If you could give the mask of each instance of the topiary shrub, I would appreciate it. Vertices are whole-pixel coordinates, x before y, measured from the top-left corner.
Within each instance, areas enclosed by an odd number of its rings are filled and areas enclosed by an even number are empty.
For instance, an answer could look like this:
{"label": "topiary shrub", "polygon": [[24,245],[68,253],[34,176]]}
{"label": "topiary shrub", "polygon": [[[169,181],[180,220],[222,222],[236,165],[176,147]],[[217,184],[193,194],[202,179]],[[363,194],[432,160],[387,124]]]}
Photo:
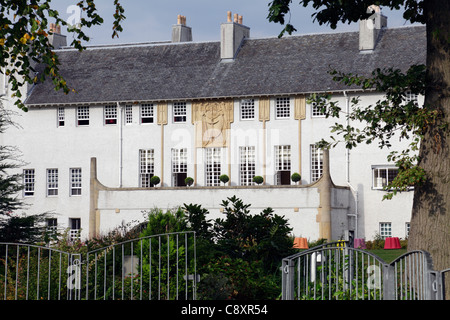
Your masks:
{"label": "topiary shrub", "polygon": [[190,186],[193,185],[194,181],[194,179],[190,177],[187,177],[184,181],[186,185],[186,186]]}
{"label": "topiary shrub", "polygon": [[263,183],[264,181],[263,177],[261,176],[257,176],[253,177],[253,182],[259,185]]}
{"label": "topiary shrub", "polygon": [[298,184],[298,183],[301,179],[301,175],[298,173],[294,173],[291,175],[291,179],[293,182]]}
{"label": "topiary shrub", "polygon": [[229,181],[229,179],[228,175],[224,174],[219,176],[219,180],[225,184]]}
{"label": "topiary shrub", "polygon": [[157,176],[152,176],[150,179],[151,186],[152,184],[153,186],[159,184],[160,182],[160,178]]}

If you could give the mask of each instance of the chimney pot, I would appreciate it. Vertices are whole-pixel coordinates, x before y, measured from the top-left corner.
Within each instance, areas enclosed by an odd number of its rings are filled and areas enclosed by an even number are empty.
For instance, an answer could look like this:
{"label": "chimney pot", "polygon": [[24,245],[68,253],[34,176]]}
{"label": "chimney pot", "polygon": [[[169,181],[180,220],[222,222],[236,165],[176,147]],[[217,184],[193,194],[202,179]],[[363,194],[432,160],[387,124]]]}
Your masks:
{"label": "chimney pot", "polygon": [[241,24],[243,24],[243,16],[241,16],[239,15],[238,19],[238,23]]}
{"label": "chimney pot", "polygon": [[192,41],[192,30],[190,27],[186,26],[186,16],[181,15],[177,15],[177,24],[173,25],[172,32],[172,42],[187,42]]}
{"label": "chimney pot", "polygon": [[233,12],[229,11],[227,13],[227,22],[232,22],[232,13]]}
{"label": "chimney pot", "polygon": [[177,18],[177,24],[180,25],[181,23],[181,15],[178,15]]}
{"label": "chimney pot", "polygon": [[234,22],[237,23],[238,23],[238,14],[236,14],[238,13],[234,14]]}

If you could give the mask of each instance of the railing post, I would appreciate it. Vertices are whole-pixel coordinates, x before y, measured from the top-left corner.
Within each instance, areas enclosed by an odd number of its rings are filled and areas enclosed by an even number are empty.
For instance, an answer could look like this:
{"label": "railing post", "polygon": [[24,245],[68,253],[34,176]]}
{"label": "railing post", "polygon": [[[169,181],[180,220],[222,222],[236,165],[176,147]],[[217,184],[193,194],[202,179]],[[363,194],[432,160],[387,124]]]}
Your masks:
{"label": "railing post", "polygon": [[383,300],[394,300],[396,299],[395,290],[395,267],[388,264],[383,264]]}
{"label": "railing post", "polygon": [[294,261],[290,259],[284,259],[282,262],[282,300],[294,300],[294,276],[295,270],[294,265]]}

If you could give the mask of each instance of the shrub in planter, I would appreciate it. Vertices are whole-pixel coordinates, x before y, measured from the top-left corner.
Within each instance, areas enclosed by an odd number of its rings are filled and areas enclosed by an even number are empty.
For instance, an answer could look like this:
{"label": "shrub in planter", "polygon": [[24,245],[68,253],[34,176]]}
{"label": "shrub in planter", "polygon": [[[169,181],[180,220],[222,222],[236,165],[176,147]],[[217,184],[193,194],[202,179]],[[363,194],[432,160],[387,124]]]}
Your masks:
{"label": "shrub in planter", "polygon": [[152,176],[150,179],[151,186],[152,185],[156,185],[160,183],[160,178],[157,176]]}
{"label": "shrub in planter", "polygon": [[253,176],[253,182],[259,185],[263,183],[264,181],[263,177],[259,176],[255,176],[254,178]]}
{"label": "shrub in planter", "polygon": [[225,174],[219,176],[219,180],[225,184],[229,181],[229,177]]}
{"label": "shrub in planter", "polygon": [[291,175],[291,179],[293,182],[298,184],[298,183],[301,179],[301,175],[298,173],[294,173]]}
{"label": "shrub in planter", "polygon": [[185,180],[185,182],[186,186],[190,186],[194,183],[194,179],[190,177],[187,177]]}

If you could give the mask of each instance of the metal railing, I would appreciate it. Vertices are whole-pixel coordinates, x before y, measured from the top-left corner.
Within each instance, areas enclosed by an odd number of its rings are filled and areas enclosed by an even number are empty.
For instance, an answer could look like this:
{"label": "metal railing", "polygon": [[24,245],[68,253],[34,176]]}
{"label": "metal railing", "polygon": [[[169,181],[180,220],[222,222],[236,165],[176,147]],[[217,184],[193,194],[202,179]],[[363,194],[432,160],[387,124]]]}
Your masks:
{"label": "metal railing", "polygon": [[155,235],[127,241],[91,251],[83,254],[65,252],[46,247],[24,244],[0,243],[0,299],[6,300],[135,300],[178,299],[182,300],[195,299],[197,283],[195,231]]}
{"label": "metal railing", "polygon": [[389,264],[370,252],[348,246],[348,242],[341,241],[333,243],[329,243],[297,253],[282,260],[282,300],[298,300],[427,300],[444,299],[445,274],[449,269],[439,272],[433,270],[431,257],[426,251],[414,251],[404,254]]}

